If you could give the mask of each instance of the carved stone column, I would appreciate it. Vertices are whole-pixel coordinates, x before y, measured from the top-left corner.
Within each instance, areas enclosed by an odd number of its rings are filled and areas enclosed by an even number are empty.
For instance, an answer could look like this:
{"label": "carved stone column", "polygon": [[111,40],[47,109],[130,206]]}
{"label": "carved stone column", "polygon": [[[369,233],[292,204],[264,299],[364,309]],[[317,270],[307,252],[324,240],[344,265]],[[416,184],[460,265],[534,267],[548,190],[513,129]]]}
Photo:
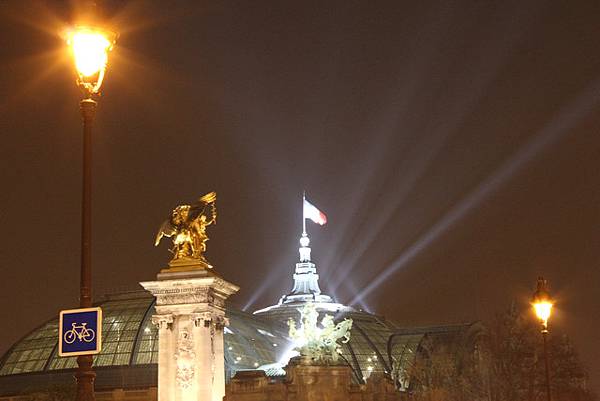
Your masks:
{"label": "carved stone column", "polygon": [[[228,319],[224,317],[219,317],[214,323],[215,330],[214,335],[214,349],[215,355],[224,355],[224,340],[223,336],[225,327],[229,324]],[[225,383],[225,363],[224,358],[219,358],[215,360],[215,379],[216,381]],[[213,401],[222,401],[225,394],[225,387],[221,388],[213,387]]]}
{"label": "carved stone column", "polygon": [[225,312],[225,300],[231,295],[238,291],[239,287],[226,281],[208,269],[196,268],[186,271],[171,271],[166,269],[157,275],[157,280],[139,283],[156,297],[156,313],[153,317],[153,322],[159,327],[158,401],[221,401],[225,393],[223,330],[226,323]]}
{"label": "carved stone column", "polygon": [[[162,388],[166,389],[169,388],[168,381],[169,373],[173,368],[169,350],[172,346],[173,340],[173,316],[170,314],[165,314],[163,315],[154,315],[152,318],[152,322],[158,329],[159,334],[158,377],[158,388]],[[164,397],[163,399],[173,399],[172,391],[169,395]]]}

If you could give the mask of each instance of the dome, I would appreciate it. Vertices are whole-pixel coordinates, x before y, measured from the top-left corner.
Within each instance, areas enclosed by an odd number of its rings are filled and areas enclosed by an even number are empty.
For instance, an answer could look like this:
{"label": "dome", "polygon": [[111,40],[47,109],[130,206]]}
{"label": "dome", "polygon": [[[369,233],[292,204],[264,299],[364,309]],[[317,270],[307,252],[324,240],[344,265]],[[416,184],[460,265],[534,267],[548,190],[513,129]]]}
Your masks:
{"label": "dome", "polygon": [[[107,296],[97,305],[103,309],[103,338],[102,351],[94,357],[94,368],[97,374],[96,386],[99,390],[113,388],[117,385],[127,387],[156,386],[156,377],[158,354],[158,333],[150,318],[154,312],[154,298],[144,291],[136,291]],[[270,317],[251,314],[229,307],[226,312],[230,322],[224,333],[226,379],[230,378],[239,370],[257,369],[264,366],[268,374],[276,375],[282,371],[266,367],[286,361],[293,346],[287,338],[287,314]],[[42,383],[50,377],[67,382],[72,381],[72,373],[76,366],[76,357],[59,357],[57,348],[58,318],[46,322],[25,336],[11,347],[0,360],[0,395],[20,392],[26,387],[35,387],[36,382]],[[343,345],[343,357],[353,369],[358,382],[362,381],[375,371],[389,371],[386,355],[387,339],[395,328],[393,324],[377,316],[349,309],[337,315],[336,320],[348,317],[353,319],[353,324],[350,343]],[[296,310],[289,308],[289,315],[299,314]]]}
{"label": "dome", "polygon": [[311,259],[310,241],[305,231],[300,239],[299,260],[295,265],[293,277],[293,284],[291,292],[282,296],[277,304],[255,311],[254,315],[272,322],[286,323],[292,317],[296,322],[300,319],[299,310],[308,302],[313,303],[320,315],[319,320],[326,314],[332,314],[336,323],[348,317],[353,321],[350,336],[350,341],[342,346],[342,357],[352,369],[357,383],[364,383],[372,373],[391,374],[394,357],[388,356],[387,347],[388,338],[398,329],[397,325],[379,316],[364,312],[336,302],[334,298],[322,292],[318,282],[319,278],[316,265]]}
{"label": "dome", "polygon": [[[97,305],[103,309],[103,339],[101,352],[94,356],[93,366],[97,374],[96,384],[98,389],[114,387],[114,378],[120,384],[127,386],[147,385],[156,387],[156,377],[158,354],[158,331],[151,322],[151,317],[154,312],[154,298],[143,290],[108,296]],[[25,383],[42,382],[50,376],[65,376],[68,380],[72,380],[72,369],[76,368],[76,357],[59,357],[57,348],[58,328],[58,317],[46,322],[25,336],[10,348],[0,360],[0,394],[7,393],[12,389],[20,391]],[[286,333],[283,326],[235,309],[229,308],[227,313],[230,323],[224,332],[226,377],[230,378],[237,370],[252,369],[277,362],[291,346],[286,337]],[[20,377],[23,383],[16,379]]]}
{"label": "dome", "polygon": [[[287,320],[292,317],[297,323],[300,317],[299,309],[308,302],[314,302],[321,316],[326,313],[333,315],[336,322],[348,318],[353,320],[350,341],[342,346],[342,359],[352,368],[356,382],[363,383],[374,373],[390,374],[394,365],[400,356],[388,356],[388,339],[399,327],[381,317],[360,311],[338,303],[331,297],[320,292],[316,266],[310,259],[310,249],[304,243],[300,249],[301,259],[296,265],[292,292],[281,297],[278,304],[259,310],[252,314],[227,306],[226,313],[230,323],[224,330],[225,377],[227,381],[239,370],[263,369],[269,376],[281,376],[294,347],[288,336]],[[105,296],[97,305],[103,309],[102,351],[93,357],[94,370],[97,374],[95,385],[97,391],[117,389],[148,388],[157,386],[158,330],[151,322],[155,301],[149,293],[141,290]],[[0,396],[16,394],[43,386],[49,383],[72,383],[76,357],[58,357],[58,318],[46,322],[25,336],[11,347],[0,360]]]}

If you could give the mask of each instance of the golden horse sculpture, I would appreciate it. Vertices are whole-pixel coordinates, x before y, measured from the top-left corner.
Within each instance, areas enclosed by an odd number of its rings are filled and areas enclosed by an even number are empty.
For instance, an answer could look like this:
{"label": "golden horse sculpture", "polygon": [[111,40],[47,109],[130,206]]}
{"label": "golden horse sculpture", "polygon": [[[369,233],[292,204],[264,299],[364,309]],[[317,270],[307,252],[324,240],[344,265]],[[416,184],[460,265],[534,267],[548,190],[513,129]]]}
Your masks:
{"label": "golden horse sculpture", "polygon": [[172,239],[173,245],[170,251],[173,255],[172,259],[169,263],[170,266],[197,263],[206,267],[212,268],[205,258],[204,253],[206,250],[206,241],[209,239],[206,233],[206,227],[212,224],[216,224],[217,217],[216,202],[216,192],[211,192],[201,197],[196,203],[189,205],[179,205],[174,209],[169,217],[162,225],[157,234],[155,241],[155,246],[158,246],[163,237],[168,237]]}

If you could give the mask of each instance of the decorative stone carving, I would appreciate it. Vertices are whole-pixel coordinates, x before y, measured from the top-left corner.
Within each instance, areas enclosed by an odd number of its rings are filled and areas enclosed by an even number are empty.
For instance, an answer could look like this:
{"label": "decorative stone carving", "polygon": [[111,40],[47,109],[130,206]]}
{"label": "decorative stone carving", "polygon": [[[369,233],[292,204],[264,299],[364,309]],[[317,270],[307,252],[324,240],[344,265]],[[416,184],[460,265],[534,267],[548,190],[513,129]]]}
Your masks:
{"label": "decorative stone carving", "polygon": [[225,393],[223,330],[220,328],[227,321],[223,320],[225,299],[240,289],[216,275],[213,270],[191,268],[187,270],[171,268],[159,272],[156,281],[141,282],[142,286],[156,297],[156,324],[165,329],[159,330],[158,365],[158,399],[165,401],[221,401]]}
{"label": "decorative stone carving", "polygon": [[214,323],[217,330],[222,331],[224,328],[225,327],[229,325],[229,319],[223,316],[217,316]]}
{"label": "decorative stone carving", "polygon": [[152,318],[152,322],[159,330],[164,329],[172,329],[173,317],[172,315],[153,315]]}
{"label": "decorative stone carving", "polygon": [[201,313],[195,313],[190,316],[191,319],[195,327],[209,327],[213,319],[211,312],[205,312]]}
{"label": "decorative stone carving", "polygon": [[[224,295],[211,289],[206,287],[196,288],[187,288],[183,287],[179,288],[175,288],[161,289],[154,294],[157,298],[157,306],[170,305],[175,305],[193,303],[197,304],[201,303],[212,304],[223,309],[225,305]],[[215,280],[216,285],[220,284],[225,285],[222,280]]]}
{"label": "decorative stone carving", "polygon": [[186,329],[180,329],[179,336],[177,343],[177,351],[175,355],[175,358],[177,366],[176,376],[177,384],[182,388],[187,388],[191,386],[194,378],[195,370],[194,366],[195,360],[194,344],[193,343],[191,333]]}

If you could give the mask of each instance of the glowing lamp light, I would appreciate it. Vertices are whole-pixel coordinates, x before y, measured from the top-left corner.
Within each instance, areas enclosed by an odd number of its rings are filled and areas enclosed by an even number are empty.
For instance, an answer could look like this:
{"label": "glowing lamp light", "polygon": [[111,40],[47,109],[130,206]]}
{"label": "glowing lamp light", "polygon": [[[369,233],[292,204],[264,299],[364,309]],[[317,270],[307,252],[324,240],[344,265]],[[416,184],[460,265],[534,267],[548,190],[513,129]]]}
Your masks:
{"label": "glowing lamp light", "polygon": [[74,55],[76,68],[80,74],[87,77],[91,76],[99,72],[106,67],[108,59],[108,52],[111,46],[111,42],[106,37],[103,33],[89,29],[81,29],[74,32],[70,39],[70,44]]}
{"label": "glowing lamp light", "polygon": [[109,33],[98,29],[79,26],[67,32],[67,43],[70,47],[74,59],[75,67],[79,76],[79,84],[87,90],[90,94],[98,92],[103,80],[108,60],[108,54],[112,49],[114,42],[114,34]]}
{"label": "glowing lamp light", "polygon": [[551,314],[551,310],[553,306],[554,305],[550,302],[539,302],[533,304],[537,317],[542,321],[544,325],[547,325],[547,322]]}
{"label": "glowing lamp light", "polygon": [[537,289],[533,296],[531,303],[534,309],[536,315],[541,322],[543,327],[542,331],[547,332],[548,323],[552,310],[554,304],[547,290],[547,281],[541,277],[538,278]]}

